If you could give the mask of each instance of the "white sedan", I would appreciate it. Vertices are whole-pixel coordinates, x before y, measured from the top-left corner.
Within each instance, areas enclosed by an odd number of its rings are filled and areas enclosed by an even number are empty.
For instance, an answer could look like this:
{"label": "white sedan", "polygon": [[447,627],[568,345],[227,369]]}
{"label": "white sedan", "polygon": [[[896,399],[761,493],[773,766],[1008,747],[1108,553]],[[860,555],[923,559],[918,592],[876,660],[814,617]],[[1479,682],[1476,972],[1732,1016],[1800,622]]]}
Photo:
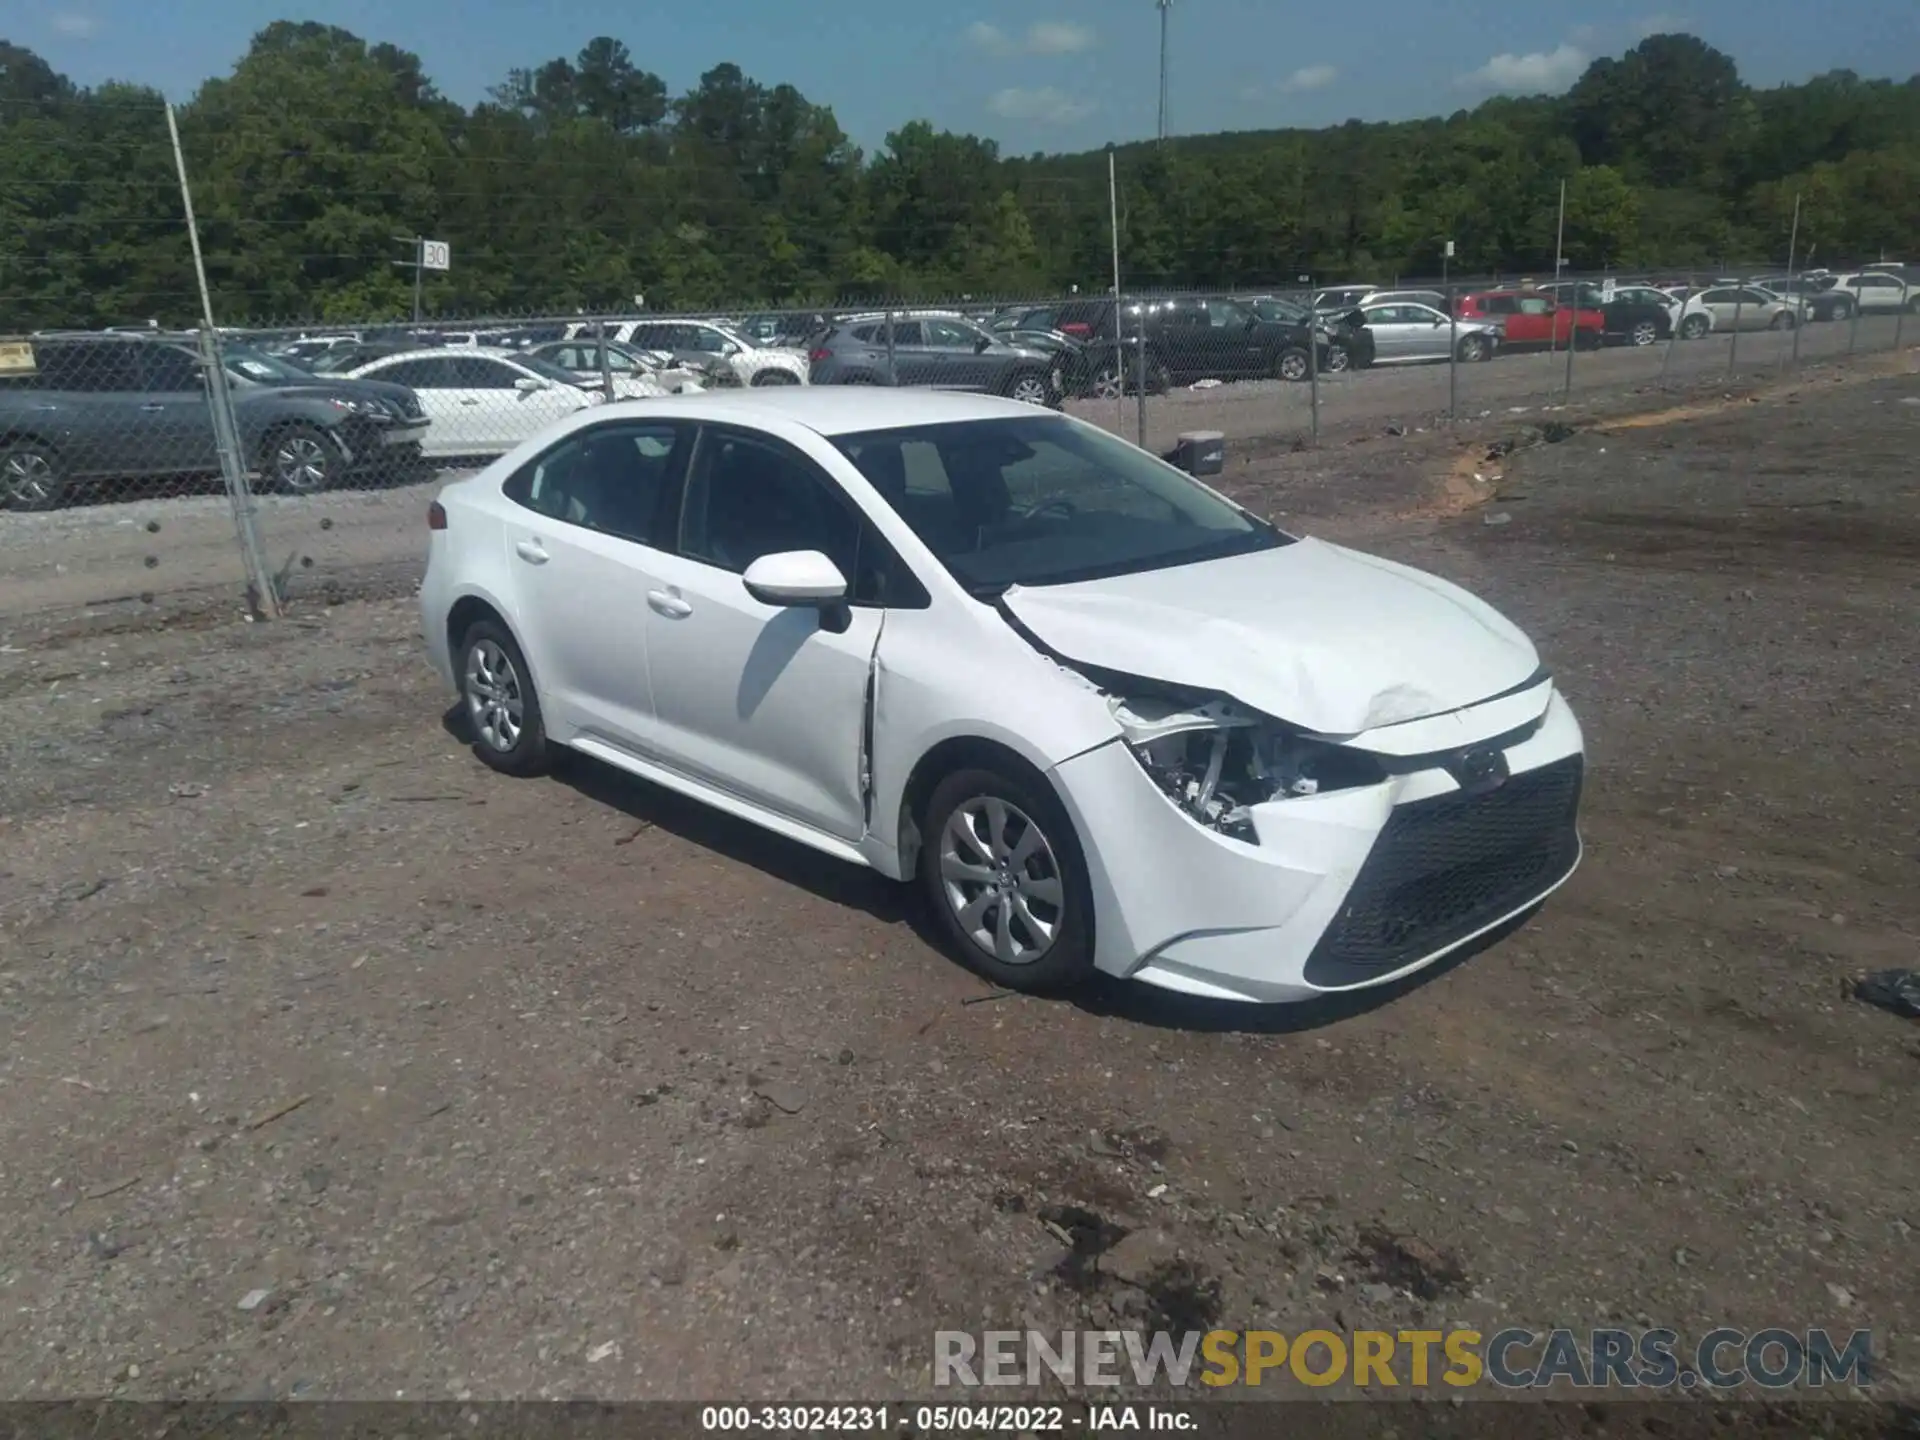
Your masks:
{"label": "white sedan", "polygon": [[[522,354],[463,346],[406,352],[381,358],[346,372],[351,378],[401,383],[414,390],[431,422],[421,446],[424,454],[438,457],[499,456],[563,419],[604,403],[606,398],[596,382],[586,383],[556,365]],[[668,393],[663,387],[643,379],[616,379],[615,399],[654,397]]]}
{"label": "white sedan", "polygon": [[1581,729],[1525,634],[1468,592],[1414,569],[1278,530],[1177,469],[1094,426],[1002,399],[929,390],[796,388],[722,391],[582,414],[442,492],[429,509],[429,559],[420,597],[426,649],[469,720],[478,757],[511,775],[538,772],[562,749],[591,757],[851,863],[918,885],[953,951],[997,984],[1055,990],[1103,972],[1201,996],[1284,1002],[1379,985],[1415,971],[1529,913],[1578,865]]}

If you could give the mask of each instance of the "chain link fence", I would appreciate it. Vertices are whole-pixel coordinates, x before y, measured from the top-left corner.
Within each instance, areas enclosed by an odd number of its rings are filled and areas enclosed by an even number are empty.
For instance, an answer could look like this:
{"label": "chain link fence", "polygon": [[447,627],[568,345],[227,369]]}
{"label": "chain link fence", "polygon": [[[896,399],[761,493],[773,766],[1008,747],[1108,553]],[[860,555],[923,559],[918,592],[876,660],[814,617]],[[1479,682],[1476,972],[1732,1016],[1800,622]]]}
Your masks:
{"label": "chain link fence", "polygon": [[[71,198],[115,244],[78,246],[48,205],[0,238],[0,621],[52,608],[148,606],[164,596],[204,595],[267,616],[373,586],[409,587],[417,575],[429,495],[581,411],[717,389],[823,386],[929,386],[990,393],[1067,411],[1164,454],[1187,432],[1217,431],[1238,448],[1296,447],[1381,426],[1427,427],[1657,387],[1688,387],[1920,342],[1920,274],[1891,265],[1834,273],[1752,265],[1635,275],[1397,277],[1379,286],[1304,276],[1216,291],[1154,292],[1096,282],[1063,295],[877,295],[832,306],[744,307],[695,313],[429,314],[449,299],[445,284],[411,284],[412,321],[368,313],[361,322],[241,327],[218,306],[299,293],[299,275],[260,276],[236,291],[247,253],[245,197],[225,194],[203,237],[191,219],[190,165],[163,104],[136,97],[102,111],[115,125],[87,141],[103,178]],[[430,258],[424,239],[397,263],[387,234],[342,238],[327,267],[420,281]],[[95,324],[109,314],[135,322],[112,329],[57,328],[62,314]],[[204,322],[191,331],[138,322],[146,315]],[[6,334],[7,313],[36,319]]]}

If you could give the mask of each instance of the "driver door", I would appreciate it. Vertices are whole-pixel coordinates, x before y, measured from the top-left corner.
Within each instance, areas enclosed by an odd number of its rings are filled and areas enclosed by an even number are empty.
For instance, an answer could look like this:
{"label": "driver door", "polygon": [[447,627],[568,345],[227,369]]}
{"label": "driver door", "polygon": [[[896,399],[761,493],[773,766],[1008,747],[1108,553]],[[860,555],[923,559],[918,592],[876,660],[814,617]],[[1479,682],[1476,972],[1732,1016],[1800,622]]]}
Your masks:
{"label": "driver door", "polygon": [[937,356],[942,385],[949,388],[977,391],[991,388],[1004,361],[989,351],[983,354],[977,347],[982,334],[963,324],[940,318],[928,318],[921,322],[926,345]]}
{"label": "driver door", "polygon": [[[702,428],[685,481],[676,544],[655,559],[658,584],[647,593],[646,640],[655,710],[654,752],[672,769],[770,811],[849,842],[867,831],[862,763],[866,692],[882,620],[875,564],[886,552],[881,541],[837,484],[807,457],[771,437],[712,426]],[[770,607],[748,595],[741,576],[763,554],[814,549],[829,555],[849,581],[851,623],[833,634],[815,609]]]}

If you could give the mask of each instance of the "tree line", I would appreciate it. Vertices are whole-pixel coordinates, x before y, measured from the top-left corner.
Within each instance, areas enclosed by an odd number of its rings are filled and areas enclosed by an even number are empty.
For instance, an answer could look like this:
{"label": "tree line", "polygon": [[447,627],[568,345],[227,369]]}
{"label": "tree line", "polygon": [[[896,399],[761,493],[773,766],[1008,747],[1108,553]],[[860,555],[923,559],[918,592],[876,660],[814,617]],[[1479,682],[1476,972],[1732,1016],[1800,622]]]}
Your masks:
{"label": "tree line", "polygon": [[[1012,296],[1108,287],[1111,262],[1106,152],[1005,156],[993,141],[907,122],[870,156],[850,141],[828,106],[720,63],[678,97],[616,38],[511,74],[472,108],[441,95],[414,54],[322,24],[279,21],[260,31],[230,74],[207,81],[177,115],[218,319],[368,321],[410,314],[413,278],[404,236],[450,241],[455,268],[427,280],[428,311],[445,315],[551,314],[648,308],[831,304],[894,296]],[[1565,256],[1579,270],[1783,263],[1796,197],[1801,199],[1800,255],[1818,263],[1905,257],[1920,241],[1920,75],[1898,83],[1838,71],[1774,89],[1748,87],[1731,59],[1691,35],[1664,34],[1594,64],[1563,97],[1498,98],[1440,119],[1195,136],[1116,151],[1124,283],[1145,288],[1265,286],[1315,278],[1374,280],[1437,275],[1449,239],[1456,273],[1551,270],[1561,184],[1567,184]],[[161,96],[130,84],[80,88],[28,49],[0,41],[0,332],[56,325],[192,321],[199,308]]]}

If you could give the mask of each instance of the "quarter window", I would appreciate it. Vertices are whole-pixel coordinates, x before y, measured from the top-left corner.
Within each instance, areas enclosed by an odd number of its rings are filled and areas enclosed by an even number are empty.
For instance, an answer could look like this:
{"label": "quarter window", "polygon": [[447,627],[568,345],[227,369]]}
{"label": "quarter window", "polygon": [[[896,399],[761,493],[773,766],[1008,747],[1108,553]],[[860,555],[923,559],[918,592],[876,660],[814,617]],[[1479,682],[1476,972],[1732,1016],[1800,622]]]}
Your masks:
{"label": "quarter window", "polygon": [[504,486],[508,498],[545,517],[642,544],[657,544],[664,502],[670,497],[676,458],[685,446],[685,428],[666,424],[623,423],[596,426],[573,435],[523,468]]}

